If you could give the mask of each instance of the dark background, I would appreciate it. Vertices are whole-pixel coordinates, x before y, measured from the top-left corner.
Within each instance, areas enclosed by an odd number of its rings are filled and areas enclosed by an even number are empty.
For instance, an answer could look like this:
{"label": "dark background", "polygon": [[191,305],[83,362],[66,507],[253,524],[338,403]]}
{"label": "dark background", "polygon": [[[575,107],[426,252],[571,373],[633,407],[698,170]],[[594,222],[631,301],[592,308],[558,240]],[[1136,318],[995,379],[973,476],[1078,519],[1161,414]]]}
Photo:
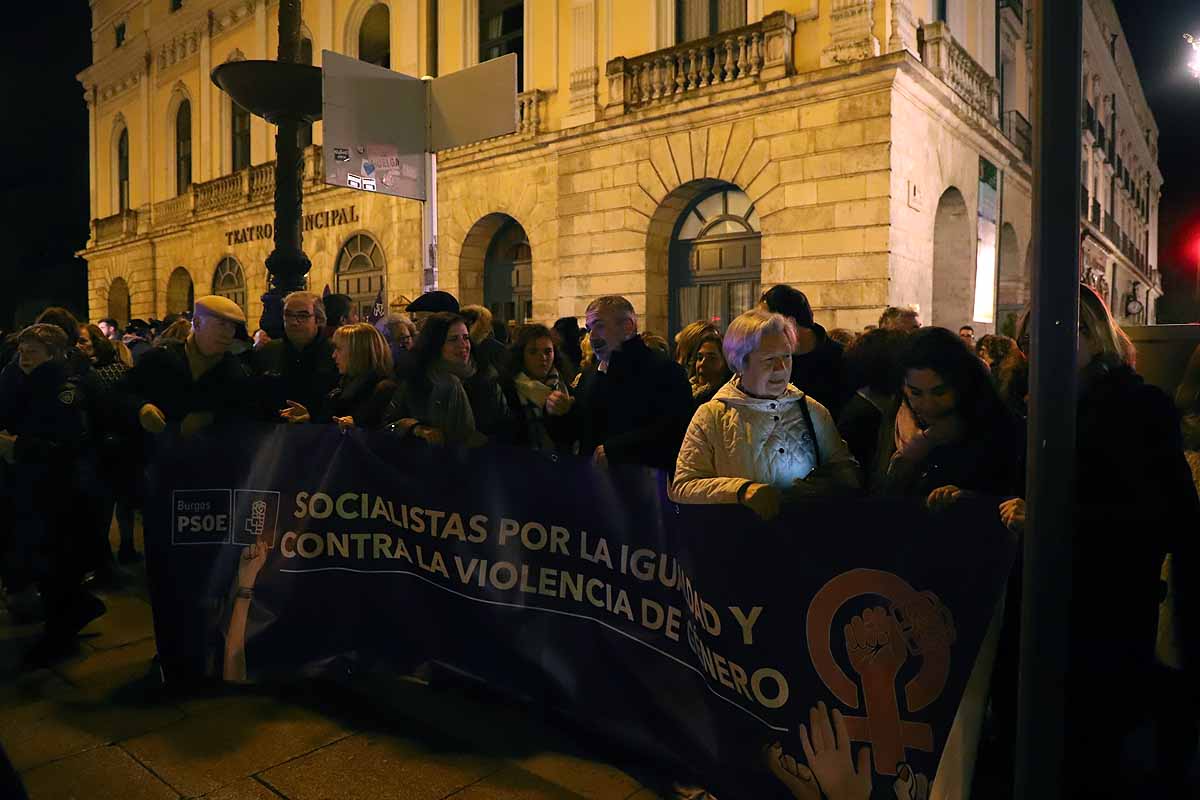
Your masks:
{"label": "dark background", "polygon": [[[91,62],[90,10],[84,0],[52,0],[26,5],[5,17],[5,46],[0,49],[0,105],[5,120],[0,131],[0,330],[27,323],[45,305],[61,303],[86,318],[87,304],[86,263],[73,254],[85,246],[89,232],[88,119],[82,88],[74,76]],[[1200,279],[1200,162],[1194,152],[1195,132],[1200,126],[1200,81],[1193,79],[1185,66],[1192,52],[1182,36],[1186,31],[1200,36],[1200,4],[1192,0],[1115,0],[1145,91],[1160,127],[1160,166],[1165,179],[1161,210],[1159,262],[1168,294],[1158,311],[1160,322],[1200,321],[1200,306],[1196,290]]]}

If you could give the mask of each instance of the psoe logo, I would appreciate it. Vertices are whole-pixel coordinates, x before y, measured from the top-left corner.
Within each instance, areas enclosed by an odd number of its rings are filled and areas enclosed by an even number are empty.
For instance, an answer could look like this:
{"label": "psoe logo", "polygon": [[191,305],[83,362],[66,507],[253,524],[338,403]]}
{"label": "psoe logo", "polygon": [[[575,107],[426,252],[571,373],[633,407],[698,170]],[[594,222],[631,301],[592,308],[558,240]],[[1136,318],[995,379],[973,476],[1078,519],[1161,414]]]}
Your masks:
{"label": "psoe logo", "polygon": [[276,538],[280,501],[280,493],[276,491],[252,490],[239,490],[234,491],[233,543],[239,545],[266,544],[268,548],[273,547]]}
{"label": "psoe logo", "polygon": [[[814,598],[808,610],[806,625],[810,658],[822,681],[845,707],[866,712],[844,717],[852,740],[871,744],[875,771],[881,775],[896,776],[898,765],[907,761],[905,750],[934,751],[933,730],[929,724],[905,719],[940,699],[950,674],[951,649],[957,635],[951,613],[933,592],[919,592],[894,573],[870,569],[855,569],[831,579]],[[833,650],[835,619],[841,619],[845,658],[858,680],[846,674]],[[912,676],[904,685],[902,709],[898,684],[902,669],[911,658],[920,663],[904,671]]]}

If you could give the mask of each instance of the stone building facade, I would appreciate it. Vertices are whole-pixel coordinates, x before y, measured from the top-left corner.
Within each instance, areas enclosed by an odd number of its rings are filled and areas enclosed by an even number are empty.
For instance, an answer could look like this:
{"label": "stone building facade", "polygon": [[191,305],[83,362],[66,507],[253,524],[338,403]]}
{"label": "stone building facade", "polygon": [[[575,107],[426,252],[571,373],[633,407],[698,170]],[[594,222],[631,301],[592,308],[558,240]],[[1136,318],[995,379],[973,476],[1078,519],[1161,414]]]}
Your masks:
{"label": "stone building facade", "polygon": [[[1027,298],[1031,197],[1029,13],[1020,0],[511,0],[310,0],[304,3],[304,49],[319,66],[322,50],[334,50],[411,74],[446,74],[508,51],[519,54],[518,132],[439,154],[436,228],[416,202],[322,184],[320,122],[305,152],[305,249],[313,263],[309,286],[346,291],[366,305],[380,289],[397,308],[422,290],[423,238],[435,235],[438,286],[518,322],[581,315],[590,298],[610,292],[630,296],[648,330],[669,333],[696,317],[726,321],[754,302],[762,288],[784,281],[805,290],[823,324],[860,330],[890,304],[916,304],[928,323],[988,331],[1010,320]],[[206,77],[214,66],[230,59],[274,57],[277,5],[269,0],[94,0],[95,63],[81,74],[91,118],[92,235],[86,249],[91,317],[151,317],[186,308],[191,296],[216,291],[235,297],[256,320],[266,282],[274,178],[269,124],[241,113]],[[1109,0],[1090,0],[1089,31],[1116,32],[1117,46],[1089,53],[1092,95],[1117,94],[1117,149],[1084,147],[1090,175],[1110,176],[1099,201],[1120,230],[1084,223],[1091,265],[1102,259],[1121,313],[1129,293],[1151,308],[1158,288],[1153,234],[1157,205],[1156,132]]]}

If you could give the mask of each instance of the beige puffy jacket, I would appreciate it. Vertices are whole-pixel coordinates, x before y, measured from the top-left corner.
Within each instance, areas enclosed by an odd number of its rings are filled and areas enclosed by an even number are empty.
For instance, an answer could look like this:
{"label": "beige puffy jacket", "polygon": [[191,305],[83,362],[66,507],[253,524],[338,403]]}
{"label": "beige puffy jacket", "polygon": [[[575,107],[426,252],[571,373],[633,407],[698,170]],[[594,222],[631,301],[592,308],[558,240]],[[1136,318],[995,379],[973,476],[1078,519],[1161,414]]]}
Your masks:
{"label": "beige puffy jacket", "polygon": [[790,384],[781,398],[771,400],[751,397],[742,391],[739,378],[735,377],[719,390],[712,400],[700,406],[690,424],[680,451],[670,491],[671,500],[681,503],[737,503],[740,489],[749,482],[768,484],[783,490],[790,489],[796,480],[806,478],[818,464],[814,444],[800,404],[807,403],[819,446],[820,466],[842,462],[854,463],[848,447],[838,432],[830,414],[821,404]]}

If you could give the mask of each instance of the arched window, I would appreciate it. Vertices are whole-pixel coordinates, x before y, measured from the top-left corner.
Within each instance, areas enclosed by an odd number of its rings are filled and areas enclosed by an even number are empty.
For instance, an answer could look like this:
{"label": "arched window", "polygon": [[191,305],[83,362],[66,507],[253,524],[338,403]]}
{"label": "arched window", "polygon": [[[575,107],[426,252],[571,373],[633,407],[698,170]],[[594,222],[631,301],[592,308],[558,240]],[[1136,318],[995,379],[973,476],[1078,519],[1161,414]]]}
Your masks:
{"label": "arched window", "polygon": [[128,131],[125,127],[120,132],[117,145],[117,179],[118,211],[122,212],[130,208],[129,155],[129,142]]}
{"label": "arched window", "polygon": [[237,171],[247,168],[250,164],[251,140],[251,124],[250,113],[235,102],[231,102],[231,135],[232,171]]}
{"label": "arched window", "polygon": [[123,329],[127,326],[131,316],[131,298],[127,283],[122,277],[114,278],[109,287],[107,307],[108,311],[107,316],[116,320],[119,326]]}
{"label": "arched window", "polygon": [[390,69],[390,17],[388,5],[378,4],[368,10],[359,28],[358,57],[363,61]]}
{"label": "arched window", "polygon": [[518,92],[522,91],[522,84],[524,72],[523,54],[524,12],[522,0],[479,0],[479,42],[480,48],[479,59],[480,63],[512,53],[517,55]]}
{"label": "arched window", "polygon": [[531,248],[525,231],[516,220],[509,218],[494,236],[488,248],[484,264],[484,303],[491,311],[495,320],[523,324],[532,319],[532,263]]}
{"label": "arched window", "polygon": [[742,191],[727,185],[698,198],[686,207],[677,224],[671,246],[670,265],[672,334],[693,321],[710,320],[723,329],[734,318],[754,306],[760,294],[761,278],[761,238],[759,217],[750,200]]}
{"label": "arched window", "polygon": [[245,312],[247,308],[247,293],[243,269],[236,259],[230,256],[225,256],[219,263],[214,273],[212,290],[214,294],[233,300]]}
{"label": "arched window", "polygon": [[177,314],[194,310],[194,286],[189,272],[183,267],[178,267],[172,271],[169,279],[166,294],[166,309],[168,314]]}
{"label": "arched window", "polygon": [[180,102],[175,119],[176,178],[176,195],[184,194],[187,190],[192,181],[192,134],[190,101],[185,99]]}
{"label": "arched window", "polygon": [[383,250],[369,234],[361,233],[351,236],[340,250],[336,264],[336,292],[348,295],[352,298],[361,318],[365,319],[373,307],[376,296],[384,289],[385,264]]}
{"label": "arched window", "polygon": [[[307,36],[302,36],[300,43],[300,48],[299,53],[300,63],[311,66],[313,62],[313,44],[312,39]],[[311,146],[313,142],[311,122],[300,125],[298,136],[298,143],[301,149]]]}

